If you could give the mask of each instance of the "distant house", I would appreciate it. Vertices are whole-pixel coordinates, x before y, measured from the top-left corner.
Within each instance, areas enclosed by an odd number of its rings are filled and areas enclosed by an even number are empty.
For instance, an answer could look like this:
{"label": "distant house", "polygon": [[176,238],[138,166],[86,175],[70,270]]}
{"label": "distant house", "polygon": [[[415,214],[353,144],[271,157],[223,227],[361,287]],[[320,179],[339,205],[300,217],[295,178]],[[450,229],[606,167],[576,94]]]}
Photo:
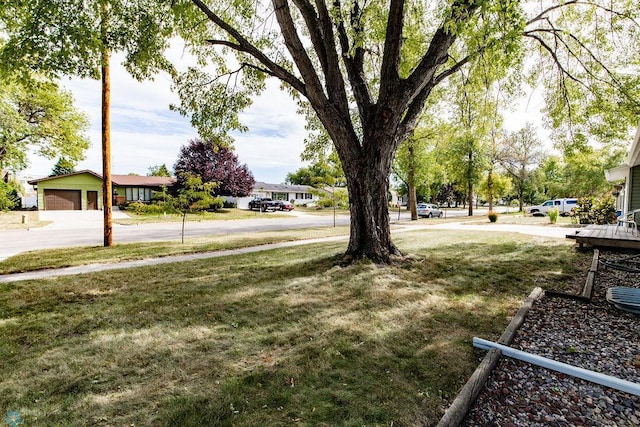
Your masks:
{"label": "distant house", "polygon": [[[103,209],[102,190],[102,176],[90,170],[83,170],[69,174],[40,178],[27,181],[37,190],[37,205],[39,210],[99,210]],[[113,204],[117,205],[127,201],[151,201],[152,191],[160,191],[162,186],[171,186],[175,180],[171,177],[142,176],[130,175],[111,175]]]}
{"label": "distant house", "polygon": [[632,211],[640,208],[640,125],[637,130],[629,152],[629,155],[625,164],[619,166],[605,171],[607,181],[617,184],[614,188],[616,189],[615,195],[617,195],[616,206],[618,210],[624,213]]}
{"label": "distant house", "polygon": [[273,200],[283,200],[292,202],[298,205],[306,204],[309,205],[315,205],[319,198],[318,193],[312,186],[302,185],[272,184],[261,182],[255,182],[252,193],[249,197],[235,198],[238,208],[247,209],[250,200],[257,197],[271,198]]}
{"label": "distant house", "polygon": [[[64,175],[46,177],[27,181],[37,190],[37,205],[39,210],[99,210],[103,209],[102,192],[102,176],[90,170],[84,170]],[[127,202],[141,201],[146,202],[151,201],[152,191],[160,191],[163,186],[170,187],[175,182],[175,178],[168,177],[126,175],[118,175],[112,174],[112,199],[114,206]],[[237,203],[238,207],[246,209],[250,200],[256,197],[266,197],[276,200],[283,200],[292,201],[297,204],[315,204],[319,197],[312,193],[313,187],[301,185],[270,184],[262,182],[256,182],[251,196],[240,198],[226,198],[230,201]]]}

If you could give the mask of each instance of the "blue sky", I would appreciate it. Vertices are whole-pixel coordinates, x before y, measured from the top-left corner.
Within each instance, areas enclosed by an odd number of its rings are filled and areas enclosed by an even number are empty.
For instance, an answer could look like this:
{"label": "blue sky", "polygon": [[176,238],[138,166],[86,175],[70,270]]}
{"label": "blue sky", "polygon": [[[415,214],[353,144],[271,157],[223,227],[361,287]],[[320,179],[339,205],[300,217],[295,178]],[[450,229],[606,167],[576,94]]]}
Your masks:
{"label": "blue sky", "polygon": [[[178,101],[177,96],[170,91],[171,82],[167,75],[159,75],[152,81],[138,82],[130,77],[114,57],[111,74],[112,174],[136,173],[145,176],[150,166],[165,164],[171,169],[176,160],[180,147],[198,136],[187,118],[169,110],[169,105]],[[300,157],[306,132],[304,128],[304,119],[296,114],[296,104],[287,94],[279,90],[278,82],[272,81],[263,95],[255,99],[253,104],[242,116],[242,122],[250,128],[247,133],[234,133],[235,151],[241,163],[246,163],[258,181],[273,183],[283,183],[287,173],[303,166]],[[73,78],[61,80],[62,85],[72,92],[78,109],[88,114],[91,124],[89,134],[91,146],[86,153],[86,159],[77,165],[76,170],[89,169],[101,174],[101,144],[100,81]],[[22,176],[37,177],[49,175],[56,161],[45,159],[32,155],[28,169],[22,172]]]}

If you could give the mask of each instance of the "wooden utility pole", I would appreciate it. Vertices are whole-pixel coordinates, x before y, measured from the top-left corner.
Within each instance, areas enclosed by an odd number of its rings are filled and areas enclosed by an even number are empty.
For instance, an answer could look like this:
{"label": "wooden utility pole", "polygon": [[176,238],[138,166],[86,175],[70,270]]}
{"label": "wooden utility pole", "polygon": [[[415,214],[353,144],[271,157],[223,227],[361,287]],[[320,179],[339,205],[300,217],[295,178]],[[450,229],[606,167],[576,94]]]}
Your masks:
{"label": "wooden utility pole", "polygon": [[112,194],[110,140],[110,58],[107,34],[108,30],[108,7],[105,0],[102,5],[102,18],[101,27],[102,49],[101,67],[102,81],[102,148],[103,182],[102,186],[103,198],[104,230],[104,246],[108,247],[112,246]]}

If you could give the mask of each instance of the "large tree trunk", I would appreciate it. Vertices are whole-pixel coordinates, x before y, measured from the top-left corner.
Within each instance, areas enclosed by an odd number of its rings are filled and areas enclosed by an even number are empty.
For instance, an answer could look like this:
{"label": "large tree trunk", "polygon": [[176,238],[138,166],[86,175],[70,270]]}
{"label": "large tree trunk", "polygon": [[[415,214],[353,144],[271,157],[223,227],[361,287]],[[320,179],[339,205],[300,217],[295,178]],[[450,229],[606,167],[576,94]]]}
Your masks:
{"label": "large tree trunk", "polygon": [[488,198],[489,212],[493,212],[493,169],[490,169],[488,173],[487,180],[487,188]]}
{"label": "large tree trunk", "polygon": [[408,201],[411,214],[411,220],[418,220],[417,209],[417,201],[416,188],[414,183],[410,182],[408,185]]}
{"label": "large tree trunk", "polygon": [[408,200],[410,208],[411,214],[411,220],[418,220],[417,209],[417,201],[415,181],[415,170],[416,166],[413,160],[414,152],[413,142],[409,141],[410,143],[408,149],[411,163],[409,168],[408,175]]}
{"label": "large tree trunk", "polygon": [[366,171],[362,171],[363,177],[359,180],[348,180],[351,219],[350,224],[350,239],[346,255],[347,260],[351,260],[366,257],[376,263],[389,263],[392,255],[401,255],[391,240],[389,216],[387,198],[388,178],[374,177]]}
{"label": "large tree trunk", "polygon": [[349,193],[350,213],[350,239],[345,256],[345,261],[349,262],[355,259],[368,258],[376,263],[382,264],[389,263],[392,257],[401,255],[400,251],[394,245],[391,238],[388,205],[388,198],[389,178],[391,170],[391,151],[387,155],[374,156],[370,155],[343,159]]}
{"label": "large tree trunk", "polygon": [[523,202],[524,195],[523,197],[524,191],[524,187],[521,183],[518,188],[518,192],[519,208],[519,212],[523,212],[524,210],[524,200]]}
{"label": "large tree trunk", "polygon": [[467,174],[467,182],[468,212],[468,216],[473,216],[473,167],[472,169],[473,161],[473,154],[471,151],[468,153]]}

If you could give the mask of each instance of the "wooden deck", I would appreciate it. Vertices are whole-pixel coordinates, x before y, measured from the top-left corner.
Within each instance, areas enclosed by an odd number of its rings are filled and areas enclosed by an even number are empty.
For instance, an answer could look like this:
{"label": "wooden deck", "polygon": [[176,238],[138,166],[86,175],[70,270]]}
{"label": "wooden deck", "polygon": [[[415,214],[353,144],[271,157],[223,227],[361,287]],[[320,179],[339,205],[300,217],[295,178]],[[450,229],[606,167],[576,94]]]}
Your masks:
{"label": "wooden deck", "polygon": [[605,225],[590,225],[579,231],[574,235],[567,235],[568,238],[573,238],[580,247],[594,247],[613,248],[636,249],[640,250],[640,234],[627,226]]}

